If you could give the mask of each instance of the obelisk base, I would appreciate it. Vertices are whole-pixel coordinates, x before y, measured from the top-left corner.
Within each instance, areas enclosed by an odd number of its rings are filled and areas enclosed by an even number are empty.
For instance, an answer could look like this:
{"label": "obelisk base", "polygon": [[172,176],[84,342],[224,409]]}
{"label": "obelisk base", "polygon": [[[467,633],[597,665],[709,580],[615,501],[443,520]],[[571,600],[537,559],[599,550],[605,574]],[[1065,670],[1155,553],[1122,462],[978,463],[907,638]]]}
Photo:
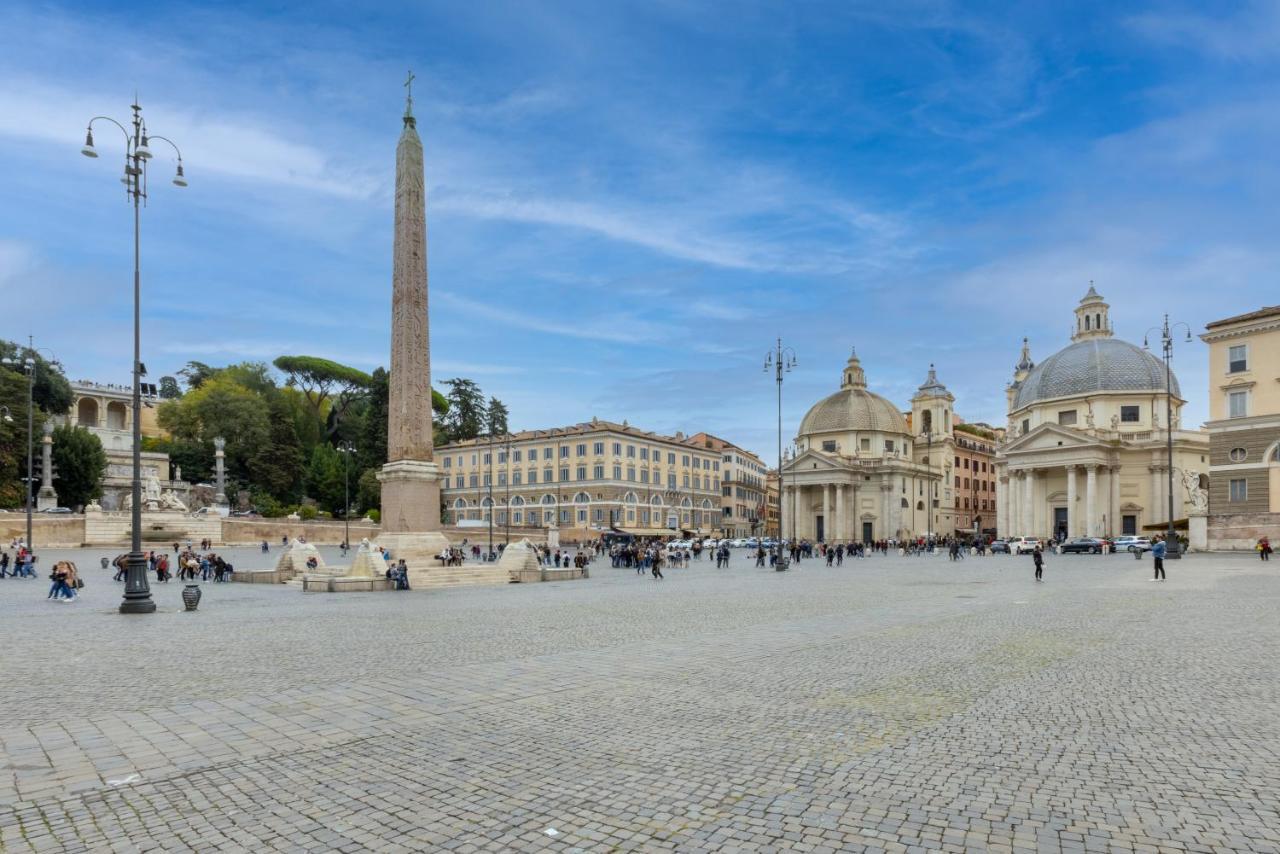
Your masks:
{"label": "obelisk base", "polygon": [[381,524],[384,540],[386,534],[438,532],[441,526],[439,471],[434,462],[411,460],[388,461],[376,475],[381,483]]}

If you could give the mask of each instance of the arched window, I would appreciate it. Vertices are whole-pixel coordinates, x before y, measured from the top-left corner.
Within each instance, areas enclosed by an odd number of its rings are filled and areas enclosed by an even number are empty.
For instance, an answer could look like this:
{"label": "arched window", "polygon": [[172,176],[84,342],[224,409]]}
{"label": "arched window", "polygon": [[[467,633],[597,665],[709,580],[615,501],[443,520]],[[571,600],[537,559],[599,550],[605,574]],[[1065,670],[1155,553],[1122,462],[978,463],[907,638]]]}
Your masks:
{"label": "arched window", "polygon": [[703,499],[701,503],[701,508],[705,510],[711,509],[712,505],[709,499]]}
{"label": "arched window", "polygon": [[462,498],[458,498],[454,503],[455,509],[465,509],[467,505],[466,500]]}
{"label": "arched window", "polygon": [[651,505],[656,506],[663,506],[663,501],[660,495],[653,495],[650,501]]}
{"label": "arched window", "polygon": [[917,504],[917,508],[915,509],[922,511],[924,510],[924,502],[922,501],[918,501]]}
{"label": "arched window", "polygon": [[1102,330],[1101,313],[1095,315],[1095,328],[1098,330]]}
{"label": "arched window", "polygon": [[931,433],[933,428],[932,410],[925,410],[922,414],[922,432]]}
{"label": "arched window", "polygon": [[691,499],[686,497],[681,500],[681,507],[686,508],[691,508],[693,505]]}
{"label": "arched window", "polygon": [[511,505],[516,507],[520,506],[524,506],[525,502],[521,496],[514,496],[511,501]]}
{"label": "arched window", "polygon": [[623,501],[628,504],[634,504],[638,503],[638,498],[634,492],[629,492],[624,495]]}
{"label": "arched window", "polygon": [[552,505],[556,504],[556,500],[555,496],[550,494],[545,494],[541,500],[541,504],[546,505]]}
{"label": "arched window", "polygon": [[1085,321],[1085,330],[1087,331],[1091,329],[1091,319],[1087,314],[1084,319]]}
{"label": "arched window", "polygon": [[98,403],[95,399],[89,398],[81,398],[77,406],[77,418],[79,426],[88,427],[98,427]]}
{"label": "arched window", "polygon": [[481,507],[488,509],[492,507],[494,503],[492,499],[486,496],[481,502]]}
{"label": "arched window", "polygon": [[590,496],[584,492],[579,492],[574,497],[573,501],[577,504],[585,504],[590,502]]}

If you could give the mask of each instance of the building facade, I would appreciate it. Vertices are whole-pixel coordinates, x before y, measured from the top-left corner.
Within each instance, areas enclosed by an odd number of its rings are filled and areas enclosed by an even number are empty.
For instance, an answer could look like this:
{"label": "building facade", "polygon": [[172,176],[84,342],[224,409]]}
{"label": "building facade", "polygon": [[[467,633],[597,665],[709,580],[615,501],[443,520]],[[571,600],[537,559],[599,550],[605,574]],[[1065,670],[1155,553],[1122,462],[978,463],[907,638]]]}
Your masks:
{"label": "building facade", "polygon": [[1266,536],[1275,544],[1280,544],[1280,306],[1275,306],[1209,323],[1201,337],[1209,346],[1209,384],[1210,420],[1206,425],[1210,438],[1210,462],[1208,539],[1210,548],[1253,549],[1260,538]]}
{"label": "building facade", "polygon": [[699,446],[681,434],[666,436],[621,424],[596,419],[578,425],[449,443],[434,450],[441,473],[443,516],[447,525],[492,518],[496,526],[519,528],[559,528],[564,536],[587,536],[613,527],[645,533],[671,533],[680,530],[709,534],[719,530],[721,514],[722,453]]}
{"label": "building facade", "polygon": [[[839,391],[813,405],[800,424],[796,455],[783,463],[782,510],[785,537],[819,541],[902,539],[922,535],[934,522],[945,469],[938,457],[943,444],[939,441],[932,458],[917,459],[920,449],[905,416],[890,401],[868,390],[866,376],[855,351],[844,368]],[[935,426],[950,431],[950,402],[944,394],[922,405],[921,424],[929,411],[930,437]]]}
{"label": "building facade", "polygon": [[764,530],[764,536],[776,538],[780,537],[780,490],[778,470],[775,468],[768,470],[766,477],[766,514]]}
{"label": "building facade", "polygon": [[997,479],[995,463],[996,434],[988,428],[963,423],[955,424],[953,459],[952,487],[954,494],[951,508],[952,530],[958,535],[967,534],[977,537],[994,534],[996,530]]}
{"label": "building facade", "polygon": [[[125,496],[131,493],[132,477],[132,435],[134,412],[132,398],[132,386],[78,380],[70,382],[73,398],[72,407],[63,419],[67,424],[84,428],[98,437],[107,456],[108,464],[103,480],[103,493],[98,503],[105,511],[123,510]],[[172,470],[168,453],[143,450],[142,455],[142,480],[154,478],[163,490],[171,490],[189,508],[192,504],[192,485],[181,478],[181,472]],[[140,429],[144,438],[166,435],[158,424],[156,407],[158,400],[153,393],[142,396],[142,406]]]}
{"label": "building facade", "polygon": [[704,432],[690,437],[691,444],[721,453],[721,501],[722,519],[720,527],[725,537],[762,536],[766,521],[766,489],[767,467],[756,455],[723,439]]}
{"label": "building facade", "polygon": [[[1005,439],[997,446],[997,526],[1002,536],[1116,536],[1162,529],[1168,522],[1168,503],[1172,494],[1175,521],[1185,519],[1208,468],[1209,442],[1205,432],[1181,428],[1181,412],[1184,402],[1176,379],[1156,355],[1113,336],[1108,305],[1092,286],[1075,310],[1072,344],[1037,364],[1032,361],[1027,340],[1007,391],[1008,425]],[[1170,490],[1166,442],[1172,431],[1174,487]],[[1166,403],[1172,411],[1172,424],[1168,420]]]}

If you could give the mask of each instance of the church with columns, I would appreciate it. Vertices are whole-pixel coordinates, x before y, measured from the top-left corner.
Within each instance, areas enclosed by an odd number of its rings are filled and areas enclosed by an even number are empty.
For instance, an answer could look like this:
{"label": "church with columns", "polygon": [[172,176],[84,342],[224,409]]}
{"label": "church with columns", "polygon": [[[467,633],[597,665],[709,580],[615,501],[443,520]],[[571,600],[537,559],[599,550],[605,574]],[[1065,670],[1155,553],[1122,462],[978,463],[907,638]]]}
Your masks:
{"label": "church with columns", "polygon": [[869,390],[865,373],[855,350],[844,367],[839,390],[815,404],[803,418],[796,441],[796,454],[784,463],[781,507],[785,537],[818,542],[866,541],[951,535],[957,491],[953,486],[955,431],[954,397],[939,381],[931,365],[927,379],[912,399],[910,419],[889,400]]}
{"label": "church with columns", "polygon": [[[1169,475],[1166,442],[1172,432],[1174,521],[1185,519],[1196,489],[1203,486],[1201,475],[1208,471],[1209,439],[1203,430],[1183,428],[1180,417],[1184,402],[1176,379],[1157,355],[1114,336],[1107,303],[1092,286],[1075,309],[1071,344],[1037,364],[1032,360],[1027,339],[1007,390],[1008,423],[1004,441],[997,447],[998,527],[1000,536],[1070,537],[1135,535],[1168,521]],[[1172,411],[1172,420],[1166,415],[1166,400]]]}

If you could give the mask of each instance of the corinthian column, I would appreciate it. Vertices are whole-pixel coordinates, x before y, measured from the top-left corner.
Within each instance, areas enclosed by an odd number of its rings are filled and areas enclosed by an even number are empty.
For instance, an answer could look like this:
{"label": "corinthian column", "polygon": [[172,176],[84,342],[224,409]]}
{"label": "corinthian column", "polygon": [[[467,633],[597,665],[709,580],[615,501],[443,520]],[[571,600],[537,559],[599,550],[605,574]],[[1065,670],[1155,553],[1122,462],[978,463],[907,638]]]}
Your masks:
{"label": "corinthian column", "polygon": [[1091,465],[1086,467],[1086,509],[1085,514],[1086,536],[1093,537],[1097,535],[1096,506],[1097,480],[1096,466]]}

